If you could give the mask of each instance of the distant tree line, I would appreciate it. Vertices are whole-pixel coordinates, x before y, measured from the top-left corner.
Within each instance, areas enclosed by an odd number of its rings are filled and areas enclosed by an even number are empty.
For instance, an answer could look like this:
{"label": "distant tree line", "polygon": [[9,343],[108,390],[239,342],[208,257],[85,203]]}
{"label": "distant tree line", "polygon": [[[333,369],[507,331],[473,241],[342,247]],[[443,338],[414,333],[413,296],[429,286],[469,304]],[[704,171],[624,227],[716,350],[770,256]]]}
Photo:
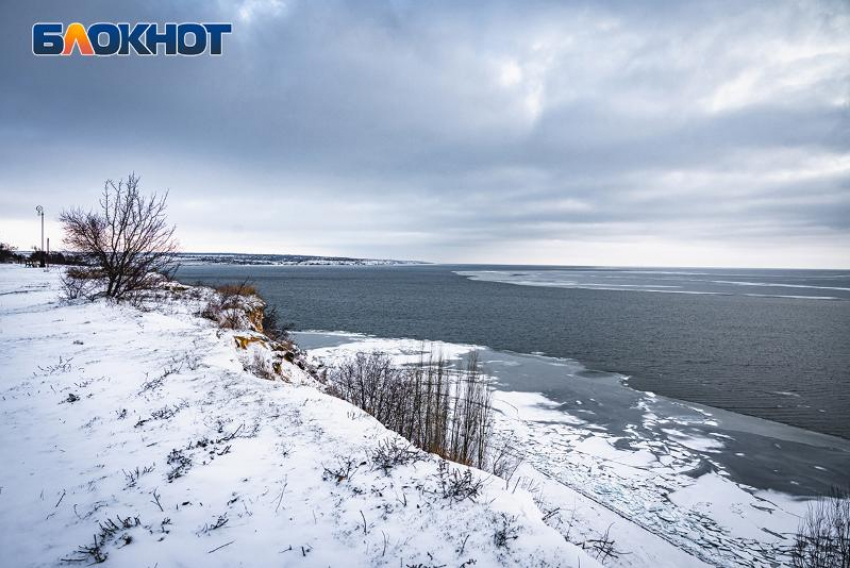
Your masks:
{"label": "distant tree line", "polygon": [[84,259],[81,255],[73,253],[57,251],[52,251],[49,253],[39,250],[35,250],[31,252],[18,252],[17,248],[6,243],[0,243],[0,263],[6,264],[10,263],[40,266],[43,258],[48,265],[80,265],[84,263]]}

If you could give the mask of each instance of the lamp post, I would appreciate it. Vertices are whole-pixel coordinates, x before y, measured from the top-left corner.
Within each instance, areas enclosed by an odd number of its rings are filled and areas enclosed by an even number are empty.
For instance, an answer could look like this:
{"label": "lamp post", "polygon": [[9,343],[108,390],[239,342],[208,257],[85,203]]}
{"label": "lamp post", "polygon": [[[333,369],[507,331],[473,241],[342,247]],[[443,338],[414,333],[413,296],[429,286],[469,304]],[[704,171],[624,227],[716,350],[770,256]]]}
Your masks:
{"label": "lamp post", "polygon": [[44,210],[42,206],[39,205],[36,207],[37,215],[41,217],[41,247],[40,266],[45,268],[45,263],[44,238]]}

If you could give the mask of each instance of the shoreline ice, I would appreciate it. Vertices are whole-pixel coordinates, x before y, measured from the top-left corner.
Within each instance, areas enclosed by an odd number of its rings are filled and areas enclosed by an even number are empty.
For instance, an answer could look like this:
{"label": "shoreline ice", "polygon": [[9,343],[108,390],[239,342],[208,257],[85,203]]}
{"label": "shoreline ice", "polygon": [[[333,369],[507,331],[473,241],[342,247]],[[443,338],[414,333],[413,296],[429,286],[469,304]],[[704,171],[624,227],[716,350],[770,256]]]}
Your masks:
{"label": "shoreline ice", "polygon": [[[850,442],[784,425],[636,391],[619,381],[583,379],[581,365],[566,359],[492,351],[478,346],[478,355],[487,372],[496,370],[495,407],[498,413],[497,435],[524,459],[523,479],[549,495],[551,507],[570,512],[572,523],[600,531],[613,522],[612,535],[628,553],[612,564],[618,566],[681,566],[682,558],[666,565],[673,552],[657,555],[658,541],[647,550],[634,537],[635,525],[683,553],[691,555],[688,566],[700,558],[704,563],[734,566],[767,566],[787,560],[786,550],[811,499],[767,488],[760,488],[741,482],[740,463],[760,464],[759,458],[737,450],[750,442],[737,440],[745,430],[759,431],[766,439],[792,443],[838,443],[844,448],[837,458],[850,467]],[[321,332],[311,332],[307,347],[310,360],[330,364],[359,351],[383,350],[399,364],[416,364],[428,342],[349,335],[335,331],[333,344],[321,348]],[[569,404],[537,392],[518,392],[516,381],[505,378],[520,371],[531,359],[544,360],[561,369],[564,381],[589,382],[582,398]],[[603,413],[620,414],[620,408],[603,408],[626,401],[631,413],[623,423],[613,425]],[[457,360],[468,354],[473,346],[459,346],[454,350]],[[629,389],[635,397],[625,400],[616,389]],[[812,474],[827,471],[821,464],[812,464]],[[452,352],[444,343],[437,342],[438,350]],[[558,522],[563,532],[564,521],[562,516]],[[842,474],[832,471],[835,480]]]}

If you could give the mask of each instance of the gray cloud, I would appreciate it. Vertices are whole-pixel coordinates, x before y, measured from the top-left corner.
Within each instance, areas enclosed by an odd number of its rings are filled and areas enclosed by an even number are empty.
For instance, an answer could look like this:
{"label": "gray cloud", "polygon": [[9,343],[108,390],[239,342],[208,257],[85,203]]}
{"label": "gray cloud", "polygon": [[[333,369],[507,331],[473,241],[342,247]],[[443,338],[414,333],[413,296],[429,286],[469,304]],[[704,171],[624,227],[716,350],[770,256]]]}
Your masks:
{"label": "gray cloud", "polygon": [[[850,10],[844,2],[606,2],[384,3],[242,1],[238,2],[124,3],[5,3],[0,10],[0,239],[31,245],[35,200],[54,212],[64,206],[93,202],[102,180],[136,170],[149,190],[170,188],[172,211],[186,249],[394,256],[450,261],[628,264],[713,264],[850,266]],[[30,52],[30,28],[35,21],[234,21],[222,58],[35,58]]]}

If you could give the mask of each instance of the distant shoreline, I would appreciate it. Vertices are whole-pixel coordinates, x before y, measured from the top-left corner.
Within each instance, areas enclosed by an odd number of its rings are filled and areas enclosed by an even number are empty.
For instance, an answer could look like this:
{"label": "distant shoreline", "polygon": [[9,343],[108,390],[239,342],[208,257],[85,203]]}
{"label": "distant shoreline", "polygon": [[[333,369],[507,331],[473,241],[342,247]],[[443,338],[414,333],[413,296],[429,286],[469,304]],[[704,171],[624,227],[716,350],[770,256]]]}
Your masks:
{"label": "distant shoreline", "polygon": [[186,265],[223,265],[246,266],[398,266],[427,265],[432,263],[415,260],[376,259],[343,257],[332,257],[308,255],[264,254],[220,253],[180,253],[176,256],[180,263]]}

